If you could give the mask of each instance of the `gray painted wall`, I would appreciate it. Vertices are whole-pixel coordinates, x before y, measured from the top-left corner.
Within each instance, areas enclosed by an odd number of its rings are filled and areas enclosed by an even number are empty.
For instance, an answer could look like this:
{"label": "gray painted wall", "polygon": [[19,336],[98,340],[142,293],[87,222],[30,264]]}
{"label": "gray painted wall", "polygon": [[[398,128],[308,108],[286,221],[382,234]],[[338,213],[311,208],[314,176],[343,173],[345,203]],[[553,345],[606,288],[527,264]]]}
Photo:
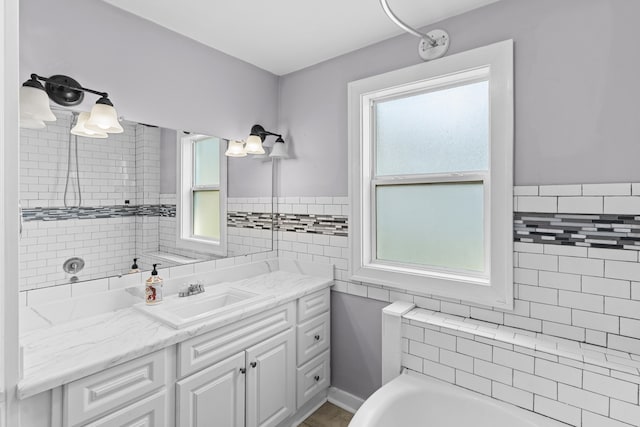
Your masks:
{"label": "gray painted wall", "polygon": [[[55,74],[68,74],[86,87],[108,92],[119,114],[130,120],[175,129],[183,129],[228,138],[246,138],[251,126],[257,122],[268,128],[276,126],[277,114],[278,77],[271,73],[215,50],[102,2],[94,0],[20,0],[20,76],[23,82],[32,73],[48,76]],[[98,97],[87,95],[81,109],[89,110]]]}
{"label": "gray painted wall", "polygon": [[359,397],[367,397],[381,386],[381,335],[382,309],[387,303],[336,292],[331,292],[331,385]]}
{"label": "gray painted wall", "polygon": [[[640,51],[637,47],[637,26],[635,17],[640,16],[640,2],[632,0],[506,0],[445,21],[429,28],[443,27],[452,37],[451,54],[511,38],[515,41],[515,90],[516,94],[515,179],[517,185],[604,182],[628,182],[640,180],[640,110],[636,101],[640,98],[640,82],[637,77],[640,61]],[[412,36],[400,36],[282,77],[280,81],[279,130],[288,134],[295,159],[281,162],[277,193],[284,196],[342,196],[348,194],[347,161],[347,82],[419,63],[416,51],[417,41]],[[380,361],[379,341],[381,332],[380,302],[332,293],[332,384],[362,398],[369,397],[379,383]]]}
{"label": "gray painted wall", "polygon": [[[428,28],[442,27],[450,33],[452,54],[507,39],[515,40],[515,111],[516,123],[515,146],[515,183],[519,185],[603,182],[627,182],[640,180],[640,169],[636,166],[640,155],[640,112],[636,101],[640,98],[640,82],[637,77],[640,61],[636,16],[640,16],[640,2],[633,0],[505,0],[450,19]],[[283,196],[347,196],[347,82],[419,63],[416,38],[402,35],[282,77],[280,81],[279,130],[288,134],[296,161],[282,161],[279,194]]]}

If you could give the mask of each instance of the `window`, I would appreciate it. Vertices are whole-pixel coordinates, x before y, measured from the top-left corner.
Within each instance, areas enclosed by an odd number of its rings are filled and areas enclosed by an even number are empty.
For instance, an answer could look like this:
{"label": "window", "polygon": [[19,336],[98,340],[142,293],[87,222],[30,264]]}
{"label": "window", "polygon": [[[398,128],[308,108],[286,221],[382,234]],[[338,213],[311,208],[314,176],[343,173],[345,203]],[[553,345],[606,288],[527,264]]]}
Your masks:
{"label": "window", "polygon": [[511,308],[513,298],[512,269],[513,97],[513,49],[511,40],[358,81],[349,84],[349,118],[352,218],[351,224],[352,279],[424,294],[431,294],[505,308]]}
{"label": "window", "polygon": [[179,194],[177,206],[178,235],[177,240],[178,247],[226,256],[226,158],[223,154],[223,148],[227,145],[219,138],[200,135],[181,135],[179,139],[179,169],[178,173],[179,185]]}

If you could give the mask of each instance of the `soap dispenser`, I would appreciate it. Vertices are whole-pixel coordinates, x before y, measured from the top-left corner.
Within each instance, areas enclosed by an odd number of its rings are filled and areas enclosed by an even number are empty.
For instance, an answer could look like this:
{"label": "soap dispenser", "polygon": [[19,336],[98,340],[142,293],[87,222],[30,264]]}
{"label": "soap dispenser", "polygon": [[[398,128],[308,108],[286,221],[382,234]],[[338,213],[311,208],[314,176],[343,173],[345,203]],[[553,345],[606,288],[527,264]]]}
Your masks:
{"label": "soap dispenser", "polygon": [[147,305],[153,305],[162,302],[163,298],[163,280],[158,274],[156,267],[161,264],[153,264],[153,269],[150,277],[146,280],[145,285],[145,301]]}
{"label": "soap dispenser", "polygon": [[138,258],[134,258],[133,261],[133,263],[130,270],[129,269],[129,274],[138,273],[140,272],[140,270],[137,264],[137,262]]}

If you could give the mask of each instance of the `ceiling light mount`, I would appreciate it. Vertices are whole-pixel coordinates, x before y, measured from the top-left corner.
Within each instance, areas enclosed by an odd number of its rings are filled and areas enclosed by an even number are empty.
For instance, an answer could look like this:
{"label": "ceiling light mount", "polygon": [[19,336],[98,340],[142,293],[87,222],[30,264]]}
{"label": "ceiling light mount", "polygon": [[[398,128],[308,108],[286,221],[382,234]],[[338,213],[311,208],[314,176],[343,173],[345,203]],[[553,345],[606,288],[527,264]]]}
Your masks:
{"label": "ceiling light mount", "polygon": [[450,41],[449,35],[446,31],[439,29],[434,30],[427,33],[423,33],[413,28],[397,17],[390,7],[387,0],[379,0],[384,12],[395,24],[408,33],[420,38],[418,49],[419,56],[426,61],[436,59],[445,55],[448,50]]}

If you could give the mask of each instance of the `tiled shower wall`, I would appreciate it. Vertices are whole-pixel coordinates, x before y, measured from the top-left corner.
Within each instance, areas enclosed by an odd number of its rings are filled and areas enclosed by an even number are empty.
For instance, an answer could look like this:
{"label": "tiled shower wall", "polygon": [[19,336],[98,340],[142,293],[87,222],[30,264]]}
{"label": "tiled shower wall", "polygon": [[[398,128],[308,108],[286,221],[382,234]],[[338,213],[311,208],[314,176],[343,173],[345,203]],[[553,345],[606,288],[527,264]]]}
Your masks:
{"label": "tiled shower wall", "polygon": [[[121,216],[116,218],[72,219],[57,221],[24,221],[22,238],[20,242],[20,290],[60,283],[68,283],[71,276],[63,272],[62,265],[65,260],[74,256],[82,256],[85,261],[85,268],[78,276],[83,280],[104,276],[106,271],[115,268],[126,269],[135,252],[134,241],[130,237],[135,229],[134,216]],[[108,139],[77,138],[80,184],[82,191],[82,206],[124,206],[127,199],[130,205],[136,205],[135,154],[135,126],[124,123],[125,133],[111,135]],[[69,133],[72,116],[70,112],[56,111],[57,121],[49,124],[44,130],[21,130],[20,198],[23,209],[63,207],[69,151]],[[71,152],[71,170],[67,198],[69,206],[77,206],[78,201],[75,164],[75,148]]]}
{"label": "tiled shower wall", "polygon": [[[279,256],[318,262],[334,263],[336,267],[336,291],[382,301],[406,300],[415,303],[418,307],[467,320],[479,325],[489,325],[540,337],[554,337],[574,344],[579,342],[622,355],[630,360],[640,360],[640,264],[638,256],[640,244],[640,189],[639,184],[624,183],[620,184],[516,187],[514,204],[516,211],[514,229],[514,311],[506,311],[439,297],[401,292],[390,288],[349,280],[349,255],[347,238],[299,230],[292,232],[279,231]],[[280,205],[293,212],[340,212],[345,220],[349,214],[347,200],[340,198],[301,198],[282,200]],[[565,418],[549,409],[554,417],[576,425],[622,426],[619,420],[607,419],[605,424],[600,417],[613,417],[625,403],[613,403],[605,409],[582,416],[580,404],[566,410],[574,414]],[[535,397],[540,408],[565,408],[567,401],[548,402],[549,397],[529,390],[532,406]],[[630,403],[638,405],[637,384],[640,380],[636,372],[625,380],[635,384],[636,398]],[[544,383],[535,371],[527,372],[527,381]],[[630,410],[640,421],[640,411],[634,405]],[[445,349],[453,353],[452,358],[460,358],[455,347]],[[608,403],[611,398],[604,389],[601,393]],[[519,360],[519,356],[508,354],[507,359]],[[510,393],[509,389],[503,388],[504,393]]]}

